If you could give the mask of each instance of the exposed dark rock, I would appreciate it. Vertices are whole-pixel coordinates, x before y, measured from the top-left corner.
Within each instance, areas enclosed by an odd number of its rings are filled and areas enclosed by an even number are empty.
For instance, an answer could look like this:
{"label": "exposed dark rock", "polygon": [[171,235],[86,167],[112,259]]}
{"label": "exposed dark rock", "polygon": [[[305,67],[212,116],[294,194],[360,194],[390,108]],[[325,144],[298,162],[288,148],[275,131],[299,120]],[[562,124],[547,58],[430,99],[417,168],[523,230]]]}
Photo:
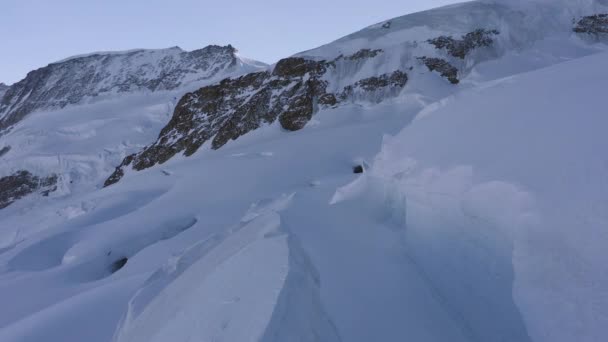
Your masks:
{"label": "exposed dark rock", "polygon": [[298,57],[293,57],[291,58],[286,58],[281,60],[277,63],[273,72],[273,75],[286,78],[295,77],[301,77],[308,73],[312,76],[318,76],[326,72],[326,63],[323,61],[315,61]]}
{"label": "exposed dark rock", "polygon": [[397,70],[392,73],[363,79],[352,85],[346,86],[343,91],[339,95],[339,99],[343,101],[353,97],[355,93],[369,93],[388,88],[391,89],[400,89],[404,87],[408,80],[407,74],[399,70]]}
{"label": "exposed dark rock", "polygon": [[105,180],[104,185],[104,187],[114,184],[120,180],[124,175],[124,168],[132,164],[134,157],[135,159],[135,153],[124,158],[120,165],[118,166],[109,178]]}
{"label": "exposed dark rock", "polygon": [[[236,50],[231,45],[223,47],[219,46],[209,46],[202,49],[189,52],[176,48],[161,50],[141,50],[112,54],[102,53],[68,59],[30,72],[23,80],[10,86],[0,99],[0,131],[14,124],[33,111],[41,109],[56,109],[80,102],[84,99],[115,92],[154,91],[175,89],[183,84],[184,80],[204,80],[215,76],[222,71],[237,66]],[[152,59],[154,63],[141,62]]]}
{"label": "exposed dark rock", "polygon": [[499,31],[495,30],[490,30],[478,29],[461,37],[461,39],[456,39],[451,36],[441,36],[427,41],[438,49],[445,49],[451,56],[463,59],[473,50],[480,47],[487,47],[492,45],[494,41],[492,37],[499,34]]}
{"label": "exposed dark rock", "polygon": [[578,21],[572,31],[579,33],[583,33],[597,35],[603,35],[608,34],[608,14],[595,14],[597,15],[587,16],[582,18]]}
{"label": "exposed dark rock", "polygon": [[460,82],[458,78],[458,69],[445,60],[440,58],[419,57],[418,60],[422,61],[430,71],[436,71],[440,73],[442,77],[446,78],[453,84],[457,84]]}
{"label": "exposed dark rock", "polygon": [[384,52],[382,49],[362,49],[349,56],[340,55],[332,61],[325,63],[329,66],[336,67],[336,63],[342,60],[351,61],[356,61],[373,58],[380,54]]}
{"label": "exposed dark rock", "polygon": [[356,174],[362,174],[364,171],[364,169],[362,165],[357,165],[353,167],[353,173]]}
{"label": "exposed dark rock", "polygon": [[187,94],[179,101],[169,122],[162,130],[156,142],[137,154],[126,157],[104,184],[108,186],[117,182],[124,176],[124,168],[131,167],[135,170],[142,170],[165,162],[178,153],[182,153],[187,156],[194,154],[205,142],[210,141],[212,149],[218,149],[228,142],[256,129],[265,124],[270,124],[278,120],[282,128],[292,132],[301,129],[310,121],[317,108],[332,107],[351,99],[353,94],[372,92],[383,88],[400,89],[407,83],[407,75],[400,71],[361,80],[350,86],[346,87],[338,94],[327,92],[329,82],[323,78],[342,64],[363,58],[372,58],[382,51],[365,49],[345,58],[343,62],[329,61],[318,61],[297,57],[287,58],[279,61],[272,72],[268,71],[248,74],[238,78],[224,80],[214,85],[208,86]]}
{"label": "exposed dark rock", "polygon": [[56,185],[58,179],[56,175],[52,175],[47,177],[40,177],[33,175],[28,171],[24,170],[20,170],[13,174],[12,175],[0,178],[0,209],[4,208],[11,204],[15,201],[28,195],[37,192],[44,196],[48,196],[50,192],[55,191],[57,187]]}
{"label": "exposed dark rock", "polygon": [[336,94],[329,93],[327,94],[321,95],[318,100],[318,103],[321,105],[327,106],[331,107],[336,105],[337,103],[338,105],[338,100],[335,95]]}
{"label": "exposed dark rock", "polygon": [[354,88],[361,88],[366,91],[372,91],[376,90],[380,88],[389,87],[402,87],[406,84],[408,79],[406,74],[399,70],[398,70],[390,74],[384,74],[377,77],[372,77],[360,80],[354,84]]}
{"label": "exposed dark rock", "polygon": [[345,58],[345,59],[352,60],[356,60],[372,58],[376,57],[379,54],[383,52],[383,50],[381,49],[373,49],[375,50],[367,49],[362,49],[350,56],[346,57]]}
{"label": "exposed dark rock", "polygon": [[381,28],[388,29],[390,28],[392,24],[391,21],[389,21],[385,23],[381,26],[383,27]]}
{"label": "exposed dark rock", "polygon": [[8,145],[3,147],[0,150],[0,157],[4,156],[7,153],[11,150],[11,146]]}
{"label": "exposed dark rock", "polygon": [[113,273],[114,273],[121,269],[127,264],[128,260],[128,258],[124,257],[120,259],[113,262],[110,268],[110,272]]}

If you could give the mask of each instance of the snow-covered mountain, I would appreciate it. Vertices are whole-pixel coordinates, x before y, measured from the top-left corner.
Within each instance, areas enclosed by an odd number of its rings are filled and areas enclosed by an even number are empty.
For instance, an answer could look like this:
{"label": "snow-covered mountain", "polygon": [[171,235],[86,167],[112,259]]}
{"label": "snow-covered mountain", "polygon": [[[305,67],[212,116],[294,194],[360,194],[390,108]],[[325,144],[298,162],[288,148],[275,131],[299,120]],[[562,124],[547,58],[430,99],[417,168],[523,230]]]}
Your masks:
{"label": "snow-covered mountain", "polygon": [[177,47],[157,50],[146,50],[142,49],[123,52],[102,52],[72,57],[30,72],[26,78],[5,90],[4,96],[0,96],[0,131],[18,122],[25,116],[33,111],[63,108],[67,106],[100,97],[109,97],[117,94],[147,91],[162,91],[173,90],[194,83],[238,73],[249,72],[264,66],[262,63],[238,58],[235,47],[214,45],[188,52]]}
{"label": "snow-covered mountain", "polygon": [[33,111],[0,138],[0,199],[10,203],[0,213],[0,302],[9,310],[0,310],[0,341],[402,341],[604,341],[608,336],[608,281],[605,270],[608,219],[607,122],[603,93],[608,87],[608,5],[602,1],[487,1],[469,2],[387,20],[323,46],[282,59],[274,65],[234,75],[168,91],[139,91],[62,109]]}
{"label": "snow-covered mountain", "polygon": [[[0,103],[0,177],[6,176],[4,190],[0,206],[7,205],[31,193],[48,194],[49,189],[65,194],[77,191],[83,186],[85,192],[95,188],[100,178],[106,177],[126,153],[132,153],[151,141],[166,122],[178,98],[187,92],[230,76],[234,76],[267,68],[265,64],[239,56],[233,47],[209,46],[199,50],[186,52],[177,47],[163,50],[136,50],[125,52],[102,52],[68,58],[29,73],[26,78],[8,88]],[[34,186],[31,179],[52,179],[51,188]],[[30,120],[21,121],[31,116]]]}

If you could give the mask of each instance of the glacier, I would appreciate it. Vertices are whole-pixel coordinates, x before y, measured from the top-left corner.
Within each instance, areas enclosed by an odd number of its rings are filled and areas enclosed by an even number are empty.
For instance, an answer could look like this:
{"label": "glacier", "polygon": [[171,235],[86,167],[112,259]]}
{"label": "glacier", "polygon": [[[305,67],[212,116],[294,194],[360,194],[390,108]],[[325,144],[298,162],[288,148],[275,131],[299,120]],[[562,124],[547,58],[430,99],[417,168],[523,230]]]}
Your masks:
{"label": "glacier", "polygon": [[[0,159],[0,177],[25,169],[39,175],[58,174],[57,191],[25,196],[0,211],[0,341],[402,341],[500,341],[535,342],[604,341],[608,335],[608,275],[605,270],[608,217],[608,160],[604,93],[608,86],[608,36],[573,32],[578,18],[608,12],[608,5],[601,1],[552,2],[488,1],[467,2],[384,21],[320,47],[297,54],[294,58],[343,63],[320,78],[332,94],[360,81],[400,69],[409,77],[402,90],[360,95],[328,107],[313,101],[313,114],[302,129],[288,132],[279,121],[265,122],[214,150],[208,141],[189,157],[179,153],[155,166],[139,170],[126,168],[122,181],[103,188],[103,182],[126,157],[154,144],[183,94],[214,84],[217,79],[164,91],[136,91],[29,113],[0,137],[0,147],[12,146]],[[419,57],[442,59],[457,69],[458,85],[431,69]],[[450,44],[471,47],[463,58],[429,42],[440,37]],[[489,45],[466,40],[477,29],[496,30]],[[221,76],[237,78],[245,72],[272,72],[276,67],[251,62],[252,67]],[[370,58],[341,60],[363,51],[383,50]]]}

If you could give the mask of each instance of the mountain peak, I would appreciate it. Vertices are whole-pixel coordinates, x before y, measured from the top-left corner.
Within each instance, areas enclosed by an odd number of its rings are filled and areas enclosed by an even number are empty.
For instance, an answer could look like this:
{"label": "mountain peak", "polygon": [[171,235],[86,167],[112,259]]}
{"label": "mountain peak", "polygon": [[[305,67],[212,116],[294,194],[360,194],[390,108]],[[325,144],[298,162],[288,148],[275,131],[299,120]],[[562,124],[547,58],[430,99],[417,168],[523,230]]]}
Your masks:
{"label": "mountain peak", "polygon": [[110,52],[97,52],[71,57],[30,72],[25,78],[8,88],[0,102],[0,130],[19,121],[26,115],[36,110],[62,108],[68,105],[77,104],[104,95],[139,92],[170,91],[181,87],[231,75],[261,69],[265,64],[238,58],[235,47],[229,45],[225,46],[212,45],[188,52],[178,47],[163,49],[140,49]]}

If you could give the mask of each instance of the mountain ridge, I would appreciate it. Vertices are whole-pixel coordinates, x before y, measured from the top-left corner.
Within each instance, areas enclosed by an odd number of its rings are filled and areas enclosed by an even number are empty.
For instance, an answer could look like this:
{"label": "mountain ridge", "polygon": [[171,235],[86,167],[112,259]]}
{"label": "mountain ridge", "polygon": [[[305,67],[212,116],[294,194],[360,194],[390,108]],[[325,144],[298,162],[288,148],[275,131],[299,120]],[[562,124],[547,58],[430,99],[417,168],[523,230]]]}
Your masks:
{"label": "mountain ridge", "polygon": [[124,93],[166,91],[189,85],[234,73],[251,71],[264,66],[260,63],[244,62],[238,57],[236,49],[230,45],[225,46],[211,45],[204,48],[187,52],[179,48],[157,49],[145,49],[89,54],[70,57],[30,72],[24,79],[8,87],[0,99],[0,130],[4,130],[18,122],[31,112],[39,110],[59,109],[99,97]]}

